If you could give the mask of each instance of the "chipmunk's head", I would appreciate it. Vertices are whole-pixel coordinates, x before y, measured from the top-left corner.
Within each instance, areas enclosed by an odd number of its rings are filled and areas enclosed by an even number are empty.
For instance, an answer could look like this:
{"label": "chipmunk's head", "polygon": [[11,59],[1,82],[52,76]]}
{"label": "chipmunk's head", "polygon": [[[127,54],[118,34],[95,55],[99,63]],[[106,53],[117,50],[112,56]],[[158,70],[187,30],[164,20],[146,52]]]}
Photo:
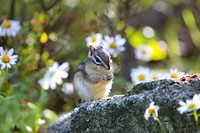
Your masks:
{"label": "chipmunk's head", "polygon": [[96,47],[90,46],[89,48],[89,52],[88,57],[92,60],[95,65],[100,66],[104,68],[109,71],[110,70],[112,69],[112,62],[111,57],[107,51],[101,46]]}

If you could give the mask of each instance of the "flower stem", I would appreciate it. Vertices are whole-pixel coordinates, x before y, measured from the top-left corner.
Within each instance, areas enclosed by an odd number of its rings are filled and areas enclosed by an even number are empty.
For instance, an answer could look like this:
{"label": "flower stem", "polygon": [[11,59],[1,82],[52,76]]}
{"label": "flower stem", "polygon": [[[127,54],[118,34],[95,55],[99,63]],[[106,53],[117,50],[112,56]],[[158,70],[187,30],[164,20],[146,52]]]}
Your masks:
{"label": "flower stem", "polygon": [[6,95],[8,95],[9,83],[9,73],[7,68],[6,70]]}
{"label": "flower stem", "polygon": [[3,84],[0,89],[1,92],[0,93],[1,96],[6,97],[8,94],[8,84],[9,86],[8,82],[9,78],[8,74],[8,70],[4,70],[6,71],[0,71],[0,76],[1,76],[5,77],[3,79]]}
{"label": "flower stem", "polygon": [[164,127],[159,119],[160,118],[156,118],[156,120],[159,124],[163,133],[167,133],[166,129]]}
{"label": "flower stem", "polygon": [[193,114],[195,120],[198,133],[200,133],[200,131],[198,122],[198,118],[199,114],[198,116],[196,109],[195,111],[194,109]]}

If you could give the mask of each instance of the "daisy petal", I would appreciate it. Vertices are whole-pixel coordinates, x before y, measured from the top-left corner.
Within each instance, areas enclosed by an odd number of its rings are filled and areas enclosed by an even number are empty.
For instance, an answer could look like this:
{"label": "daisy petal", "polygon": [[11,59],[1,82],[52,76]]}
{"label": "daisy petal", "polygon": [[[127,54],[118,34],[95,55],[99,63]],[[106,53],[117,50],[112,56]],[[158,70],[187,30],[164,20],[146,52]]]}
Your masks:
{"label": "daisy petal", "polygon": [[13,48],[9,50],[7,54],[9,56],[11,56],[13,54],[14,50]]}

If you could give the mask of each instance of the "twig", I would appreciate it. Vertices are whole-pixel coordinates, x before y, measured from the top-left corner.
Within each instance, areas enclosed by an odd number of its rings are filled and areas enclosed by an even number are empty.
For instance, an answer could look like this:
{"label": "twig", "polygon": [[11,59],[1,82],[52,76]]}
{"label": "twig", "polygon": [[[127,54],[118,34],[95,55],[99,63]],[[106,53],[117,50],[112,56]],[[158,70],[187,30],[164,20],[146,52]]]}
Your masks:
{"label": "twig", "polygon": [[11,0],[10,5],[9,16],[8,17],[9,19],[13,19],[14,17],[14,12],[15,4],[15,0]]}
{"label": "twig", "polygon": [[49,2],[47,6],[45,4],[43,0],[41,0],[41,4],[44,10],[47,11],[51,9],[53,7],[59,2],[62,0],[56,0]]}

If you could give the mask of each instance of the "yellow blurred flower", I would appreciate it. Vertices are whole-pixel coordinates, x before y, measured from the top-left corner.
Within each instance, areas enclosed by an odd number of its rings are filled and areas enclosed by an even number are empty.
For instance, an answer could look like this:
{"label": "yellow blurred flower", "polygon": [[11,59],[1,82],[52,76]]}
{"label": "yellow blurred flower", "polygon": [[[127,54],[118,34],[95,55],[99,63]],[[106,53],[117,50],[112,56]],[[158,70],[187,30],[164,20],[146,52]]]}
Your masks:
{"label": "yellow blurred flower", "polygon": [[40,37],[40,42],[42,43],[46,43],[48,40],[48,36],[46,32],[43,32]]}
{"label": "yellow blurred flower", "polygon": [[167,45],[165,41],[150,41],[148,42],[149,46],[153,49],[152,57],[151,55],[151,60],[152,60],[156,61],[165,59],[167,56],[167,48],[168,50]]}

